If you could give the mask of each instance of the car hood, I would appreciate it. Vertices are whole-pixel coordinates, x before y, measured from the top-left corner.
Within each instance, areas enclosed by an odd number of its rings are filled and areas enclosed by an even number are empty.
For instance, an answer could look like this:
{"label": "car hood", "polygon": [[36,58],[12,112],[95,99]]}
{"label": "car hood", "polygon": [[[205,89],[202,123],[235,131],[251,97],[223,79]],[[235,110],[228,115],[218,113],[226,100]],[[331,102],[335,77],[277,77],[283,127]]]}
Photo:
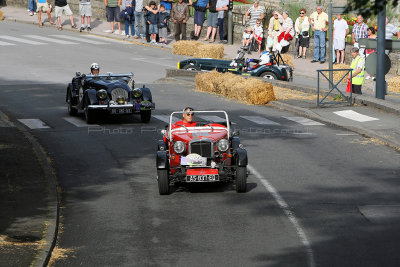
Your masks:
{"label": "car hood", "polygon": [[214,125],[216,126],[208,127],[181,127],[173,129],[171,133],[172,135],[172,139],[175,141],[182,141],[186,143],[187,143],[193,139],[199,139],[197,140],[207,139],[211,139],[215,141],[217,141],[223,138],[227,138],[227,128],[220,125]]}

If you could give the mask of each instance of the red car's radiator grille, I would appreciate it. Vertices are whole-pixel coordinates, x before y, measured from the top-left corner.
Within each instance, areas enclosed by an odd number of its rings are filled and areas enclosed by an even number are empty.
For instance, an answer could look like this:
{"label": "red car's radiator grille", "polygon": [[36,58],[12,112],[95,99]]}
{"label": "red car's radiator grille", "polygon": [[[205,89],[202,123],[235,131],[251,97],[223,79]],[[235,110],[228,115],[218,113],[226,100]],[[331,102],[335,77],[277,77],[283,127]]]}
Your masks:
{"label": "red car's radiator grille", "polygon": [[209,158],[213,157],[213,143],[208,141],[196,141],[189,144],[189,152],[199,154],[200,156]]}

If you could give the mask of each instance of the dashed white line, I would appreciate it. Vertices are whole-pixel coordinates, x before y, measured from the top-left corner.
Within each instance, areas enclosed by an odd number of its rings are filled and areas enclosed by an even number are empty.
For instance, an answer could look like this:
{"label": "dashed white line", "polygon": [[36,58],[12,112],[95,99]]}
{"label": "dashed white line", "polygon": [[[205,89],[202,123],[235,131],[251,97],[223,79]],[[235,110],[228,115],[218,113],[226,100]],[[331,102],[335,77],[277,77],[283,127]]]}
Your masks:
{"label": "dashed white line", "polygon": [[266,189],[272,195],[274,199],[285,214],[294,227],[297,234],[306,250],[308,263],[309,267],[315,267],[315,263],[314,254],[310,243],[305,232],[298,221],[294,213],[286,202],[279,193],[266,178],[261,175],[254,167],[248,165],[248,168],[251,173],[255,175],[257,179],[259,179]]}
{"label": "dashed white line", "polygon": [[352,110],[342,110],[344,111],[340,111],[332,112],[335,114],[342,117],[352,120],[360,122],[365,122],[378,120],[380,119],[376,118],[365,115],[362,114]]}
{"label": "dashed white line", "polygon": [[0,46],[12,46],[16,44],[5,42],[0,41]]}
{"label": "dashed white line", "polygon": [[67,35],[49,35],[56,38],[59,38],[71,40],[85,43],[96,44],[96,45],[101,44],[110,44],[108,43],[102,42],[91,40],[90,40],[86,38],[75,37]]}
{"label": "dashed white line", "polygon": [[45,45],[48,43],[43,43],[35,41],[19,38],[11,36],[6,36],[7,35],[3,36],[0,36],[1,39],[4,39],[18,42],[23,43],[34,45]]}
{"label": "dashed white line", "polygon": [[67,40],[61,40],[53,38],[43,37],[45,36],[31,35],[24,35],[24,36],[29,38],[36,39],[43,41],[54,43],[70,45],[68,44],[78,44],[78,43],[66,41]]}
{"label": "dashed white line", "polygon": [[96,124],[91,124],[89,125],[84,121],[80,119],[72,117],[64,117],[63,119],[77,127],[83,127],[96,126],[100,126]]}
{"label": "dashed white line", "polygon": [[[166,123],[169,123],[170,117],[169,115],[153,115],[151,116]],[[177,122],[179,120],[175,117],[173,117],[173,123]]]}
{"label": "dashed white line", "polygon": [[304,117],[291,117],[281,116],[284,118],[289,120],[294,121],[300,124],[308,126],[316,126],[325,125],[321,123]]}
{"label": "dashed white line", "polygon": [[18,119],[18,121],[19,121],[28,127],[28,128],[33,129],[40,129],[51,128],[48,125],[39,119]]}
{"label": "dashed white line", "polygon": [[258,116],[240,116],[240,117],[253,122],[260,125],[280,125],[280,123],[275,122],[265,118]]}

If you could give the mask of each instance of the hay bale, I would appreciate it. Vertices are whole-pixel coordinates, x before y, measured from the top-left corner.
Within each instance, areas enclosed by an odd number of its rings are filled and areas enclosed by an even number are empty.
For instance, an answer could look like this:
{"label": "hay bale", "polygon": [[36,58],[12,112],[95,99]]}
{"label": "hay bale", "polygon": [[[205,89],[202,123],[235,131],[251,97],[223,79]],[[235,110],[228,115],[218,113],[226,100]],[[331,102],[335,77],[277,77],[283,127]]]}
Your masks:
{"label": "hay bale", "polygon": [[200,73],[196,75],[195,80],[197,90],[205,92],[217,94],[243,102],[255,105],[262,105],[274,100],[276,100],[272,85],[261,80],[253,78],[246,78],[230,73],[221,73],[213,70],[212,72]]}
{"label": "hay bale", "polygon": [[173,44],[173,48],[172,53],[174,54],[190,56],[193,56],[196,51],[197,51],[198,47],[202,45],[202,43],[196,41],[182,40],[180,41],[178,41]]}
{"label": "hay bale", "polygon": [[204,44],[202,45],[197,47],[197,49],[194,54],[194,57],[201,58],[205,58],[222,59],[224,56],[224,45],[220,44]]}
{"label": "hay bale", "polygon": [[[343,76],[347,71],[334,71],[333,74],[333,80],[336,82],[338,82]],[[333,69],[350,69],[350,66],[345,64],[335,64],[334,66],[333,64]],[[348,80],[346,79],[348,78],[344,78],[341,83],[342,84],[346,84]],[[328,78],[329,76],[329,72],[324,72],[324,73]]]}
{"label": "hay bale", "polygon": [[396,77],[391,78],[387,80],[388,84],[388,90],[389,92],[393,92],[400,93],[400,76],[396,76]]}
{"label": "hay bale", "polygon": [[291,55],[287,54],[281,54],[282,58],[285,63],[285,64],[291,66],[294,70],[295,66],[294,68],[293,57]]}
{"label": "hay bale", "polygon": [[3,20],[4,18],[3,13],[4,12],[0,10],[0,20]]}

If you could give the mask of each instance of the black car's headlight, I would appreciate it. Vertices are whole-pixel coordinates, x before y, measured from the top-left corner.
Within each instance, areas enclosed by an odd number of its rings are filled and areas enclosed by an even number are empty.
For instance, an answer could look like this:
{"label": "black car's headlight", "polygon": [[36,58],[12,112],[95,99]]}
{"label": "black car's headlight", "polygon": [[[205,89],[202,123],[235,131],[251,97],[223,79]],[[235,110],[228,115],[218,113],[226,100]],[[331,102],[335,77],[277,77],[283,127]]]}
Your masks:
{"label": "black car's headlight", "polygon": [[183,153],[185,150],[185,143],[181,141],[178,141],[174,143],[173,148],[176,153],[179,154]]}
{"label": "black car's headlight", "polygon": [[218,141],[217,146],[218,150],[222,152],[223,152],[227,151],[229,147],[229,143],[227,139],[222,139]]}
{"label": "black car's headlight", "polygon": [[107,99],[107,91],[103,89],[102,89],[98,91],[97,92],[97,96],[100,100],[104,100]]}
{"label": "black car's headlight", "polygon": [[137,88],[132,91],[132,95],[136,98],[138,98],[142,95],[142,91],[138,88]]}

